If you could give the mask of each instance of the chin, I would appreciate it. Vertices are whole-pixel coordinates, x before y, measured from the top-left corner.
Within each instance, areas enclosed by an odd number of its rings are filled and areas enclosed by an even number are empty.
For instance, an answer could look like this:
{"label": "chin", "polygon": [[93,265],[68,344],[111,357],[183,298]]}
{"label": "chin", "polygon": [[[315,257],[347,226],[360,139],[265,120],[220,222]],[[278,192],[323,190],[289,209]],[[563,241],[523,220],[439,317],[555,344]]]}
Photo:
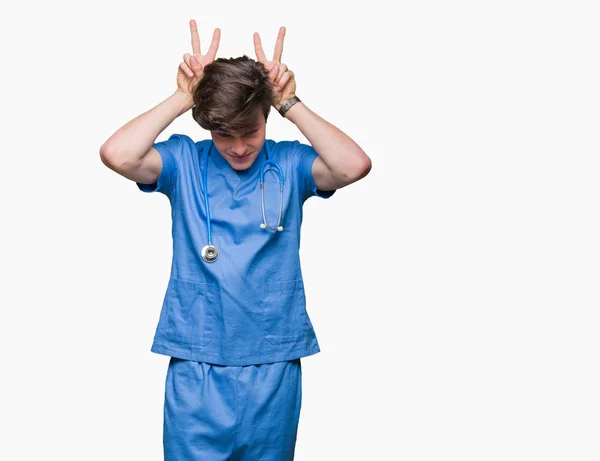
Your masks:
{"label": "chin", "polygon": [[236,162],[230,159],[229,160],[228,162],[233,169],[237,171],[242,171],[247,169],[251,167],[255,160],[256,160],[257,156],[250,156],[252,157],[247,159],[243,162]]}
{"label": "chin", "polygon": [[250,166],[252,164],[247,165],[231,164],[230,165],[234,170],[238,171],[242,171],[247,170]]}

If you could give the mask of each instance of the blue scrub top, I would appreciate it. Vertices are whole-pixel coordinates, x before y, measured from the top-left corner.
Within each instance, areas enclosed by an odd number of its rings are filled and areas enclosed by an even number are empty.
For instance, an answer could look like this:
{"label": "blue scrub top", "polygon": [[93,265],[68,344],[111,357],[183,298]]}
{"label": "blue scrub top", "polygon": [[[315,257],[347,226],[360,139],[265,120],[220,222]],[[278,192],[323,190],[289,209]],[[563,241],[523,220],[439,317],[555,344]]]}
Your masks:
{"label": "blue scrub top", "polygon": [[[335,191],[318,191],[312,173],[312,166],[317,154],[313,147],[296,141],[267,141],[271,159],[279,164],[285,175],[283,202],[282,232],[261,229],[262,217],[259,178],[262,163],[266,158],[265,146],[249,169],[242,171],[235,171],[219,153],[211,140],[195,142],[186,135],[174,134],[167,140],[153,145],[162,158],[162,170],[155,184],[136,183],[143,192],[162,192],[171,202],[173,250],[172,268],[151,352],[179,358],[222,365],[239,366],[290,360],[314,354],[320,351],[314,330],[306,310],[306,302],[299,253],[303,202],[312,196],[329,198]],[[265,204],[268,225],[275,226],[278,218],[280,194],[278,177],[272,170],[265,173]],[[204,194],[207,190],[212,230],[212,243],[219,251],[219,259],[213,263],[203,262],[200,251],[208,242]],[[208,154],[207,184],[203,183],[203,171]]]}

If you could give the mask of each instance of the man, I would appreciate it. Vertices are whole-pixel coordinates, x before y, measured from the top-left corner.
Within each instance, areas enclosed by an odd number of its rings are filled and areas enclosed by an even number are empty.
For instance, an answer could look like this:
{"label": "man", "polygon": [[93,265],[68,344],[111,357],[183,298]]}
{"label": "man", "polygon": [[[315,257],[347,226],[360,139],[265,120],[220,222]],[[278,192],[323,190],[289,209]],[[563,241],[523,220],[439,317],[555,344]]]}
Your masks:
{"label": "man", "polygon": [[[221,32],[216,28],[209,51],[202,56],[196,22],[190,21],[193,55],[186,53],[177,73],[177,91],[157,106],[127,123],[106,141],[99,152],[105,165],[134,182],[145,192],[159,191],[169,198],[172,209],[173,260],[171,274],[151,351],[170,356],[166,385],[164,417],[164,447],[166,460],[293,460],[301,403],[301,358],[319,352],[319,346],[307,312],[299,256],[302,205],[310,196],[330,197],[335,191],[364,177],[372,166],[369,158],[355,142],[337,128],[320,117],[297,98],[294,74],[281,62],[285,28],[280,29],[272,61],[266,59],[258,33],[253,36],[257,62],[247,57],[215,60]],[[265,139],[266,122],[272,106],[298,127],[312,145],[291,141],[276,142]],[[186,135],[173,134],[167,141],[155,143],[159,134],[176,118],[190,110],[200,126],[210,132],[212,139],[195,142]]]}

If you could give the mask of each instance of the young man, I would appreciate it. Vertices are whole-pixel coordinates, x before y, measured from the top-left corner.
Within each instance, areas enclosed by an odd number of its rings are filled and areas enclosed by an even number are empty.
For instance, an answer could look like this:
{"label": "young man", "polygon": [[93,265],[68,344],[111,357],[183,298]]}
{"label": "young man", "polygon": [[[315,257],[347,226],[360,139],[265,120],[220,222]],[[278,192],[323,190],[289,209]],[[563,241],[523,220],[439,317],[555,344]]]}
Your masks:
{"label": "young man", "polygon": [[[207,54],[202,56],[196,23],[190,20],[193,54],[185,54],[178,71],[176,92],[157,106],[127,123],[108,139],[99,152],[105,165],[134,182],[145,192],[159,191],[169,198],[172,210],[173,259],[171,273],[151,351],[170,356],[166,385],[164,417],[164,447],[166,460],[271,460],[293,460],[301,403],[301,358],[319,352],[319,346],[307,312],[299,255],[302,204],[311,196],[330,197],[335,191],[360,179],[370,171],[371,160],[355,142],[337,128],[318,116],[296,97],[295,75],[281,61],[285,28],[280,29],[273,60],[267,61],[258,34],[253,37],[258,62],[246,57],[215,60],[221,33],[216,28]],[[272,106],[298,127],[312,145],[291,141],[277,142],[265,139],[266,122]],[[190,110],[200,126],[211,133],[211,139],[195,142],[186,135],[173,134],[167,141],[154,143],[159,134],[177,117]]]}

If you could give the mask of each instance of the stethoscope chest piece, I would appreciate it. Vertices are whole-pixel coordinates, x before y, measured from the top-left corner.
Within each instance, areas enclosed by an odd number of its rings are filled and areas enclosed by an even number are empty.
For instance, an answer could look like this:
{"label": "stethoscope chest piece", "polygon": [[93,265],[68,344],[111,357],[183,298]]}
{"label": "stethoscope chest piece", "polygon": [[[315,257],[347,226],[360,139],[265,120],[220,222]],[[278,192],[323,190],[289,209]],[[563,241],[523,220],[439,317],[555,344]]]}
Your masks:
{"label": "stethoscope chest piece", "polygon": [[208,263],[210,263],[214,262],[218,259],[219,255],[219,253],[216,247],[210,244],[209,244],[205,246],[204,246],[201,251],[201,256],[204,261]]}

